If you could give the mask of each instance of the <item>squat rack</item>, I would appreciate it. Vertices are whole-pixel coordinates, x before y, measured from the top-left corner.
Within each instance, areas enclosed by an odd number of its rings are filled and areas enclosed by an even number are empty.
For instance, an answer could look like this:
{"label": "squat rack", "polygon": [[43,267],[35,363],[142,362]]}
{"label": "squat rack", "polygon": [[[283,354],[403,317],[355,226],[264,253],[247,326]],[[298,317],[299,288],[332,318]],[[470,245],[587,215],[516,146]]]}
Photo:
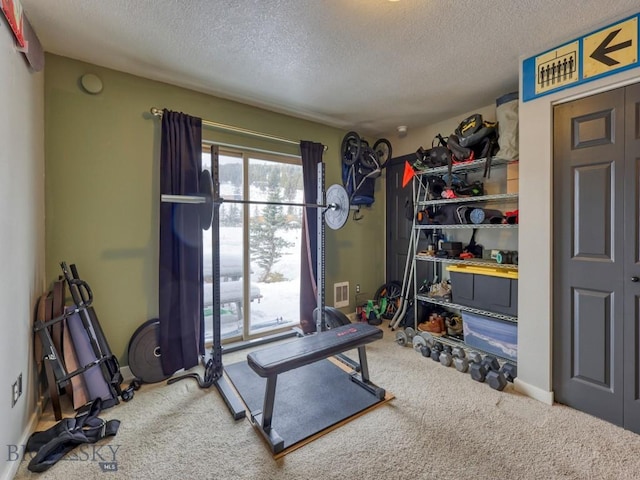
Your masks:
{"label": "squat rack", "polygon": [[[349,200],[346,190],[340,185],[331,185],[325,198],[324,184],[325,180],[324,163],[320,162],[317,167],[317,204],[277,203],[281,205],[289,205],[316,208],[317,233],[316,290],[318,313],[316,323],[317,332],[325,331],[325,262],[324,258],[325,238],[325,220],[331,228],[338,229],[346,223],[349,213]],[[161,195],[162,202],[177,203],[198,204],[201,228],[205,229],[212,228],[212,277],[218,280],[220,273],[219,211],[221,203],[258,203],[263,204],[276,202],[254,202],[242,200],[225,200],[220,197],[219,178],[219,149],[217,145],[211,145],[211,173],[204,170],[199,179],[199,195]],[[206,363],[203,381],[198,374],[192,373],[170,379],[168,383],[173,383],[184,378],[196,378],[200,387],[205,388],[215,385],[235,419],[239,419],[245,416],[244,406],[240,401],[224,376],[224,368],[222,359],[220,301],[220,286],[218,281],[213,281],[213,342],[210,359]]]}

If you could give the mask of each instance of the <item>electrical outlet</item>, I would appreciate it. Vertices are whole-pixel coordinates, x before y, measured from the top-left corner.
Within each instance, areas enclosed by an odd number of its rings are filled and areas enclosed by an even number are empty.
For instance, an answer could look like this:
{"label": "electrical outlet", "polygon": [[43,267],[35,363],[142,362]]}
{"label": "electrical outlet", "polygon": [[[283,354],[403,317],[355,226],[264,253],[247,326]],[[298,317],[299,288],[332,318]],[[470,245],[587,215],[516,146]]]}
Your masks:
{"label": "electrical outlet", "polygon": [[12,386],[12,404],[11,402],[12,409],[15,405],[19,397],[18,384],[17,380]]}
{"label": "electrical outlet", "polygon": [[360,284],[356,284],[356,294],[359,294],[360,292]]}
{"label": "electrical outlet", "polygon": [[14,407],[22,393],[22,374],[20,373],[17,379],[12,386],[12,402],[11,404],[12,408]]}

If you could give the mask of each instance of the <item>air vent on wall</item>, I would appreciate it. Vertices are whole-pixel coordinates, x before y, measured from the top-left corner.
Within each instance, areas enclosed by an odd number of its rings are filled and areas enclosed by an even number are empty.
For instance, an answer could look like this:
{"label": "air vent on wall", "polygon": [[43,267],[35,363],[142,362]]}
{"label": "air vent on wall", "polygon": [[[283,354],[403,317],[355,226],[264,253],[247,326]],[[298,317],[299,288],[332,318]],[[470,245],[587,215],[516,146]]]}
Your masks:
{"label": "air vent on wall", "polygon": [[349,307],[349,282],[343,282],[339,283],[334,283],[334,308]]}

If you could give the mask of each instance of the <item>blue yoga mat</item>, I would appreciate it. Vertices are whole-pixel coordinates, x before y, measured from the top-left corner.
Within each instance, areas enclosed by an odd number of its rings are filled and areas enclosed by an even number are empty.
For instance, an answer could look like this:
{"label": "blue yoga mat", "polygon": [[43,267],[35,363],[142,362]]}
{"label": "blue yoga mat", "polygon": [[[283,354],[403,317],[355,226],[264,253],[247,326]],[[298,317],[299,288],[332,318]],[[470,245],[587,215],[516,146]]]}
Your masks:
{"label": "blue yoga mat", "polygon": [[[89,336],[83,324],[79,314],[76,312],[67,318],[67,324],[79,364],[81,367],[85,366],[98,359],[91,346]],[[99,365],[95,365],[82,374],[84,378],[90,401],[101,397],[104,402],[108,402],[114,399],[108,384],[103,375]],[[67,307],[67,313],[74,310],[75,306]],[[96,333],[92,332],[94,339]]]}

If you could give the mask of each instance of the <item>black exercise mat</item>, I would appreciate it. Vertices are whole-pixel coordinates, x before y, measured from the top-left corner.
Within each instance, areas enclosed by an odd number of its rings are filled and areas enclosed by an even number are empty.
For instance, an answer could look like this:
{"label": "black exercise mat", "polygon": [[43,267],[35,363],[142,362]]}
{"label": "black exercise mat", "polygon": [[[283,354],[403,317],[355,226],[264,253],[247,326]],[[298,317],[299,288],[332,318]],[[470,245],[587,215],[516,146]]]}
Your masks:
{"label": "black exercise mat", "polygon": [[[322,360],[278,375],[272,423],[273,428],[284,441],[285,449],[305,439],[378,403],[379,399],[350,379],[349,374],[328,360]],[[266,383],[266,379],[259,376],[244,362],[225,366],[226,373],[247,406],[249,411],[262,410]]]}

